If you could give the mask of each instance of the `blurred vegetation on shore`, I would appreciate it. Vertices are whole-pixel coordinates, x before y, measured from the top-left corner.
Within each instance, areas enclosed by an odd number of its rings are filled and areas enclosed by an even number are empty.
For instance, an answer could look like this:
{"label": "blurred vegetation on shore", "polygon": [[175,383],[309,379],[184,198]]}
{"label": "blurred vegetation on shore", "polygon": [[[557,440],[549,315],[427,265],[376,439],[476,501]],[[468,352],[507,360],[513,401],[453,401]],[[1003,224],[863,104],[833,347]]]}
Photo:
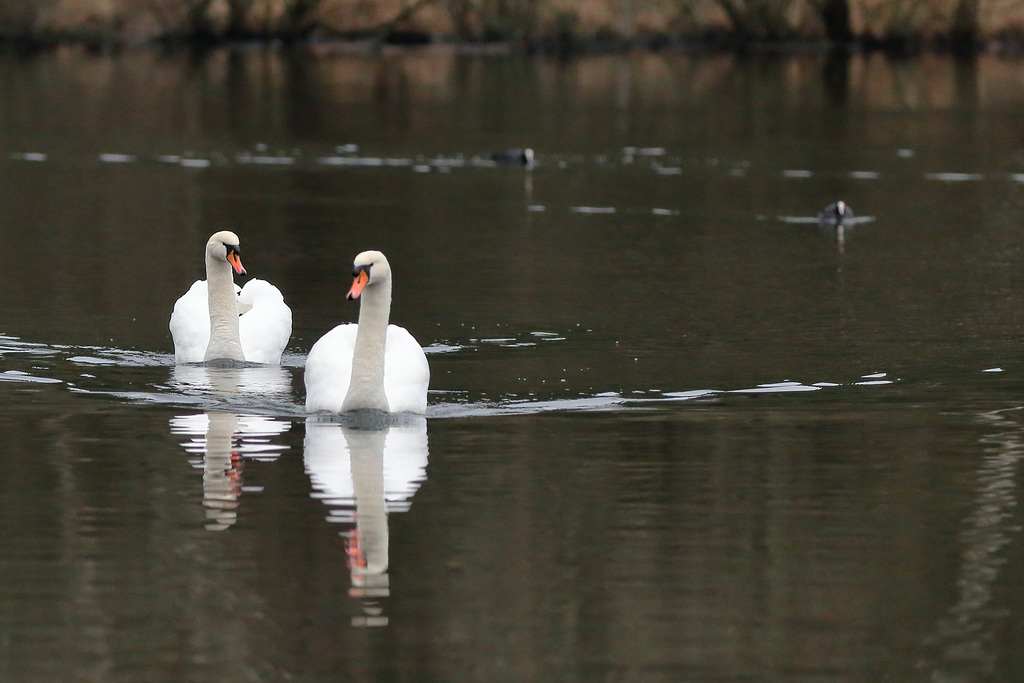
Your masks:
{"label": "blurred vegetation on shore", "polygon": [[932,48],[963,52],[991,49],[1024,52],[1024,0],[27,0],[0,0],[0,42],[33,47],[72,42],[102,48],[141,44],[200,45],[254,41],[275,41],[320,46],[374,47],[383,44],[449,43],[464,46],[499,46],[542,52],[567,52],[686,46],[738,49],[755,45],[827,44],[907,53]]}

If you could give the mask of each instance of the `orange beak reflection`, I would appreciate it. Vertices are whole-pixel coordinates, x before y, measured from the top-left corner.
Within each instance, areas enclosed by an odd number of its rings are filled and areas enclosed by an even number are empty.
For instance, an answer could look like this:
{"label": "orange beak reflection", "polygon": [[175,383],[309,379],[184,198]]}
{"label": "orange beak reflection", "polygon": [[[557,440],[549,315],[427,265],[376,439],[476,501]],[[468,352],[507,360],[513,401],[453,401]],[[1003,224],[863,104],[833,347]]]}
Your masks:
{"label": "orange beak reflection", "polygon": [[227,251],[227,259],[234,269],[239,275],[244,275],[247,273],[241,263],[239,253],[232,251]]}
{"label": "orange beak reflection", "polygon": [[348,300],[354,300],[358,298],[368,282],[369,276],[366,270],[360,270],[355,277],[351,288],[347,295]]}

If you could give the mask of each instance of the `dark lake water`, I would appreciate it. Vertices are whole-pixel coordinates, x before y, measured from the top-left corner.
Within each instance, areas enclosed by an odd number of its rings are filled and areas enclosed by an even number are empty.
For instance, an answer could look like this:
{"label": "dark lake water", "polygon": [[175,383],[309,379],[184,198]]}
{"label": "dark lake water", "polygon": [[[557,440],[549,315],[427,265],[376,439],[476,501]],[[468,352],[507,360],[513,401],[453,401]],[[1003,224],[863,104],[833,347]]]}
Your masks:
{"label": "dark lake water", "polygon": [[[1024,544],[1020,481],[1024,444],[1024,230],[1024,63],[984,57],[974,62],[812,54],[737,58],[670,53],[549,60],[428,52],[298,55],[259,51],[91,56],[71,50],[0,60],[0,681],[130,681],[1009,681],[1024,678]],[[432,374],[428,416],[374,432],[305,416],[302,367],[311,343],[358,308],[345,300],[354,254],[372,247],[387,253],[396,277],[392,319],[426,346]],[[247,270],[280,286],[294,313],[294,331],[282,368],[175,368],[167,323],[173,303],[202,272],[205,239],[223,228],[238,232]],[[858,220],[840,231],[819,228],[814,215],[838,198],[853,206]],[[493,150],[529,146],[537,151],[533,169],[493,165]]]}

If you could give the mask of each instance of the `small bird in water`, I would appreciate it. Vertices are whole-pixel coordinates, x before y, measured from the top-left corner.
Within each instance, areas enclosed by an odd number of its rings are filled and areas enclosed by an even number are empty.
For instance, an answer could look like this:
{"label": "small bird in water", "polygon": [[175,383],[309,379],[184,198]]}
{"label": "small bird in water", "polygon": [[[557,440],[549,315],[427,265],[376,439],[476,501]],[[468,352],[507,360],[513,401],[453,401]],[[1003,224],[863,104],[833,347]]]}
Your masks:
{"label": "small bird in water", "polygon": [[529,147],[520,149],[507,149],[496,152],[491,155],[491,160],[500,165],[521,165],[530,168],[534,165],[534,151]]}
{"label": "small bird in water", "polygon": [[819,222],[823,225],[838,225],[851,223],[854,217],[854,212],[846,203],[840,200],[824,207],[818,215]]}

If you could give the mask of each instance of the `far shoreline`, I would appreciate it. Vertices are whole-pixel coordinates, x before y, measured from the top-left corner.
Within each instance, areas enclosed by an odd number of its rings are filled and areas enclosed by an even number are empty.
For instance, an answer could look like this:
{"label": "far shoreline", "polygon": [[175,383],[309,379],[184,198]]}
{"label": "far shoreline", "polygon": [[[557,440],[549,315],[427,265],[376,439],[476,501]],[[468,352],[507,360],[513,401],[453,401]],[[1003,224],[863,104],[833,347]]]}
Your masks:
{"label": "far shoreline", "polygon": [[132,41],[113,36],[63,34],[51,36],[15,37],[0,35],[0,53],[28,55],[66,48],[79,48],[88,53],[109,54],[138,50],[185,52],[270,50],[291,51],[319,56],[341,55],[413,54],[419,51],[442,51],[460,55],[506,57],[517,56],[566,58],[637,53],[733,54],[739,56],[771,56],[793,54],[882,54],[894,58],[909,58],[931,54],[969,60],[986,54],[1006,58],[1024,58],[1024,35],[977,41],[967,46],[954,44],[943,36],[900,40],[869,37],[838,43],[822,39],[750,39],[724,35],[707,38],[685,38],[658,35],[629,38],[574,37],[570,39],[465,41],[430,36],[401,34],[382,36],[325,36],[303,37],[268,35],[233,37],[181,36]]}

